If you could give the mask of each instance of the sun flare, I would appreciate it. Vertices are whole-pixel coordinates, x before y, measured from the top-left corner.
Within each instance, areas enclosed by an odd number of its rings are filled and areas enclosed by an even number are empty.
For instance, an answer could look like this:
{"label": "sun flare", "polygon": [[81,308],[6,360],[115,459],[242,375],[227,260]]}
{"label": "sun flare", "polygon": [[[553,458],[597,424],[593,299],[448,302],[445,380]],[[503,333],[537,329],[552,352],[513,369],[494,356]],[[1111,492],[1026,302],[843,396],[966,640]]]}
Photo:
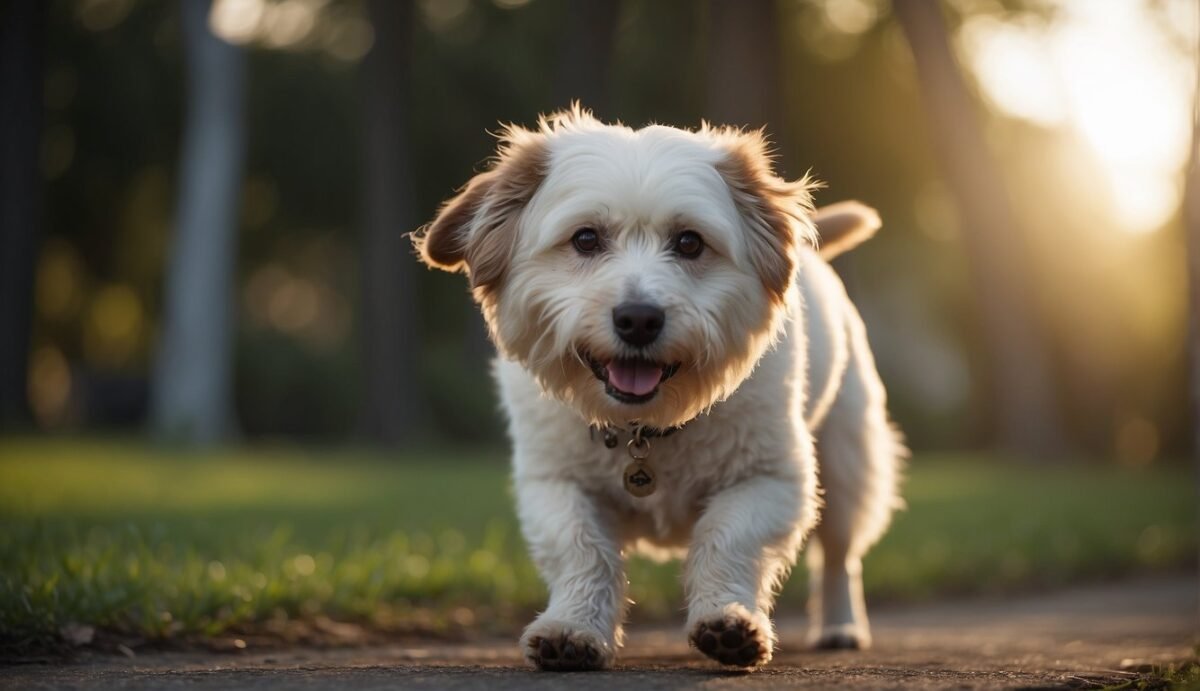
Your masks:
{"label": "sun flare", "polygon": [[1003,21],[992,15],[973,16],[964,23],[959,36],[960,47],[978,79],[985,98],[1000,112],[1047,127],[1066,127],[1086,144],[1094,157],[1080,166],[1099,165],[1109,188],[1101,192],[1119,226],[1132,233],[1151,232],[1163,226],[1179,208],[1182,192],[1181,175],[1188,159],[1195,74],[1194,51],[1198,6],[1186,0],[1156,4],[1126,0],[1058,0],[1051,21],[1027,20]]}

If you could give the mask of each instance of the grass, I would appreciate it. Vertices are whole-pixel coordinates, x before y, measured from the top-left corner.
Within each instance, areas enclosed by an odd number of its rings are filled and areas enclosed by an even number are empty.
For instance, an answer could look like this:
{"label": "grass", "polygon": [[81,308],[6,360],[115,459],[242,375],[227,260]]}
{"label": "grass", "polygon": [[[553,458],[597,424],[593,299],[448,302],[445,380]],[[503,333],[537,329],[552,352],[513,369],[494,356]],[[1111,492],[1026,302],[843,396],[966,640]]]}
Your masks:
{"label": "grass", "polygon": [[[284,621],[309,621],[325,617],[384,630],[506,629],[518,624],[545,600],[544,590],[524,553],[511,505],[506,466],[501,454],[430,454],[400,457],[362,453],[273,449],[191,454],[132,443],[8,439],[0,445],[0,646],[27,651],[55,645],[65,627],[76,623],[146,640],[196,638]],[[1191,473],[1182,465],[1133,470],[1094,466],[1034,467],[961,456],[919,457],[912,462],[904,491],[909,507],[866,561],[866,586],[871,599],[918,600],[942,593],[992,593],[1192,564],[1196,550],[1195,497]],[[637,619],[671,616],[682,606],[677,566],[635,560],[629,569]],[[802,570],[789,583],[780,600],[785,609],[804,603]]]}
{"label": "grass", "polygon": [[1182,690],[1187,689],[1200,689],[1200,661],[1200,649],[1197,649],[1197,659],[1164,665],[1146,665],[1138,670],[1138,676],[1126,682],[1106,687],[1110,691],[1156,691],[1168,689]]}

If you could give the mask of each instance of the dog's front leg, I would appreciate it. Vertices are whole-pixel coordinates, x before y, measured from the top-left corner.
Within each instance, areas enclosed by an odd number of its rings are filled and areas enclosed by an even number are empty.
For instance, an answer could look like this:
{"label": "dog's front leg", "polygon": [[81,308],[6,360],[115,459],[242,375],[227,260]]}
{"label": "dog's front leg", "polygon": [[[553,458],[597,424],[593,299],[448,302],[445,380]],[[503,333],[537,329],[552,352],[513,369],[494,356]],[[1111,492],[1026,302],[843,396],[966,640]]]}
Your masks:
{"label": "dog's front leg", "polygon": [[808,505],[803,478],[758,476],[739,483],[713,496],[696,526],[685,567],[685,581],[688,603],[688,633],[690,642],[702,652],[723,664],[750,667],[764,664],[770,660],[775,642],[775,634],[769,617],[777,587],[792,565],[807,529],[812,508]]}
{"label": "dog's front leg", "polygon": [[528,626],[521,640],[521,648],[527,660],[537,668],[547,670],[601,669],[610,665],[621,640],[621,626],[625,603],[625,578],[622,555],[610,520],[599,509],[594,500],[573,483],[565,481],[518,478],[516,483],[521,524],[533,558],[550,592],[549,603],[544,612]]}

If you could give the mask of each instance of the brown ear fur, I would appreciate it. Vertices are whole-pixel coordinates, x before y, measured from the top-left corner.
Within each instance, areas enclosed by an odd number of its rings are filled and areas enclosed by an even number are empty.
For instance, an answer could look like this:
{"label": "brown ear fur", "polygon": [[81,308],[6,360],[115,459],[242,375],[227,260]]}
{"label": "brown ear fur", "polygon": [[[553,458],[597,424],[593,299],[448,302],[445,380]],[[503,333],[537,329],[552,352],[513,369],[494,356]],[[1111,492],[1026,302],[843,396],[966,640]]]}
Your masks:
{"label": "brown ear fur", "polygon": [[713,130],[705,129],[728,149],[728,157],[716,166],[732,191],[734,201],[750,229],[750,258],[769,293],[777,300],[782,300],[791,284],[795,263],[796,242],[803,241],[814,243],[815,235],[810,217],[812,206],[811,190],[817,185],[806,176],[796,181],[788,182],[774,174],[766,141],[761,131],[745,132],[731,129]]}
{"label": "brown ear fur", "polygon": [[429,266],[453,272],[464,269],[465,254],[468,229],[492,184],[494,172],[488,171],[477,175],[455,196],[442,205],[433,221],[413,234],[412,238],[422,261]]}
{"label": "brown ear fur", "polygon": [[501,143],[493,167],[470,180],[461,192],[444,204],[433,221],[412,235],[421,260],[430,266],[450,271],[467,270],[473,290],[486,291],[496,286],[506,273],[515,243],[517,221],[521,211],[536,191],[548,167],[548,156],[544,138],[539,134],[510,125],[500,134]]}

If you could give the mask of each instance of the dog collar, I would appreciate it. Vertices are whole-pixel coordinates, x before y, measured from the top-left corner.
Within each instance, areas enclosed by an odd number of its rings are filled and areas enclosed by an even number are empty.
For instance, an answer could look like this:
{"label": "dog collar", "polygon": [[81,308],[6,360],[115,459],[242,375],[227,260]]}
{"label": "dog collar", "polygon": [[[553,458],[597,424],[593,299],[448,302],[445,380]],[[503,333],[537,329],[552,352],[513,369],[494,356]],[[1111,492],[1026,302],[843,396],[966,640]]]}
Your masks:
{"label": "dog collar", "polygon": [[[667,437],[681,430],[683,425],[661,429],[649,427],[632,422],[629,431],[630,438],[626,445],[627,452],[632,460],[626,467],[623,474],[624,486],[627,492],[638,498],[649,496],[656,490],[656,475],[649,463],[650,445],[649,439]],[[603,442],[607,448],[612,449],[620,444],[620,429],[611,425],[596,426],[589,426],[589,435],[594,439],[598,431],[602,436]]]}
{"label": "dog collar", "polygon": [[599,433],[604,444],[609,449],[616,448],[620,443],[620,434],[626,433],[632,436],[639,431],[642,438],[660,438],[670,436],[683,429],[687,423],[667,428],[657,428],[646,426],[642,426],[635,422],[631,422],[628,429],[609,425],[589,425],[589,437],[594,440]]}

